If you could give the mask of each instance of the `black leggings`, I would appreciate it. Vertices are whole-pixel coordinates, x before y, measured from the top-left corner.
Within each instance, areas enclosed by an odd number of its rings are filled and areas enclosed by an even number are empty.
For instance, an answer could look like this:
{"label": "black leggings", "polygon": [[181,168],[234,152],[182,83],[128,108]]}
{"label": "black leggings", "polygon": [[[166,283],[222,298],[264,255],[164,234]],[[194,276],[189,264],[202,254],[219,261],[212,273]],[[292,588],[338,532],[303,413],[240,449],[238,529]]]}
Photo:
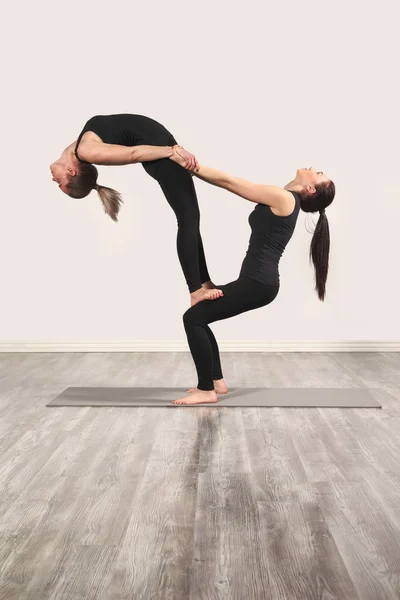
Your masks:
{"label": "black leggings", "polygon": [[223,291],[225,295],[215,300],[207,300],[199,302],[186,311],[183,316],[183,320],[190,350],[195,363],[198,379],[197,387],[201,390],[214,390],[213,380],[223,379],[223,377],[218,346],[214,336],[208,324],[217,321],[229,318],[239,314],[265,306],[273,301],[279,292],[279,285],[269,285],[244,277],[240,277],[235,281],[217,287]]}
{"label": "black leggings", "polygon": [[[202,284],[210,280],[205,257],[203,245],[200,233],[200,212],[195,188],[192,177],[187,170],[171,160],[167,158],[142,163],[147,173],[157,180],[168,202],[174,211],[177,218],[178,231],[177,236],[177,250],[179,259],[190,293],[200,289]],[[171,145],[176,144],[175,138],[171,138],[169,142]]]}

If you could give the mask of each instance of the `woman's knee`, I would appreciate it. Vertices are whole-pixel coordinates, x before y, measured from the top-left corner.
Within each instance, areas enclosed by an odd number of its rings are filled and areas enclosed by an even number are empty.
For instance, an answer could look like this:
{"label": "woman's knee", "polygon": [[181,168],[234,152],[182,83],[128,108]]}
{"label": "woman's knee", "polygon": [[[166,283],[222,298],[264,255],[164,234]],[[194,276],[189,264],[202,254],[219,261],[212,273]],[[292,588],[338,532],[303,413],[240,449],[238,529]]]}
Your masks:
{"label": "woman's knee", "polygon": [[182,210],[182,205],[175,210],[177,221],[178,227],[183,229],[184,231],[188,233],[192,232],[197,237],[200,224],[200,216],[199,211],[185,209],[184,207]]}
{"label": "woman's knee", "polygon": [[206,325],[206,321],[201,318],[196,309],[197,305],[195,305],[187,310],[183,315],[183,322],[185,326],[189,326],[198,325],[202,326]]}
{"label": "woman's knee", "polygon": [[193,315],[191,311],[191,308],[189,308],[183,315],[183,322],[185,326],[185,327],[193,322]]}

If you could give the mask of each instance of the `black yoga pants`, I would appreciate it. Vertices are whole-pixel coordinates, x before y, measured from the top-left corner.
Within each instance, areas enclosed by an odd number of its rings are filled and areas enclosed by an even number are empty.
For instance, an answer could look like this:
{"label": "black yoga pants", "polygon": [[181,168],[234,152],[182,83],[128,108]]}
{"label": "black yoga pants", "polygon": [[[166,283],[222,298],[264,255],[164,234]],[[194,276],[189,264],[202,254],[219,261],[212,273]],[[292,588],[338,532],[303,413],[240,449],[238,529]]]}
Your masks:
{"label": "black yoga pants", "polygon": [[189,346],[196,368],[198,379],[197,387],[201,390],[214,390],[213,380],[223,379],[223,377],[218,346],[215,338],[209,326],[210,323],[232,317],[239,314],[265,306],[273,301],[279,292],[279,285],[266,284],[241,276],[235,281],[217,287],[223,291],[225,295],[215,300],[207,300],[199,302],[187,310],[183,316],[183,320]]}
{"label": "black yoga pants", "polygon": [[[142,163],[147,173],[157,180],[168,202],[174,211],[177,219],[177,250],[179,259],[190,293],[200,289],[202,284],[210,280],[205,257],[203,245],[200,233],[200,212],[194,183],[190,172],[168,158]],[[169,142],[170,146],[176,144],[175,138],[171,138]]]}

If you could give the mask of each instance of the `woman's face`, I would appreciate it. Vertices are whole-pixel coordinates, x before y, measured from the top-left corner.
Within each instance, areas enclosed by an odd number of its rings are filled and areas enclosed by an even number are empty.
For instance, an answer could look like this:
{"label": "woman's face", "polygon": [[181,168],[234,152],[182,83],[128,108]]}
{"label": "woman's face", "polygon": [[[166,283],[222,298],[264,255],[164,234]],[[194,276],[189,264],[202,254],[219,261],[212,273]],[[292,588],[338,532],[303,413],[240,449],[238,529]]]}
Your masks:
{"label": "woman's face", "polygon": [[303,168],[297,170],[296,175],[296,179],[297,183],[298,183],[304,187],[310,186],[314,186],[321,183],[330,181],[328,177],[324,173],[320,171],[316,171],[315,169],[311,168]]}
{"label": "woman's face", "polygon": [[56,182],[58,186],[64,193],[68,193],[68,189],[69,181],[70,177],[77,173],[73,169],[58,161],[56,161],[50,165],[50,169],[52,176],[52,181]]}

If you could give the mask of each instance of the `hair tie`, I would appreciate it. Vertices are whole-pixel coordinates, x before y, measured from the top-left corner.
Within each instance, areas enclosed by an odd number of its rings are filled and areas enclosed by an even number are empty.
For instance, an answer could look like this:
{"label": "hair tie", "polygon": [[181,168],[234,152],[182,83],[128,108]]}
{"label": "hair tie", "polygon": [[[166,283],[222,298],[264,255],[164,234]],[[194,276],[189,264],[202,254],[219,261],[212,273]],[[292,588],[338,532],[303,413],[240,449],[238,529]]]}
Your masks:
{"label": "hair tie", "polygon": [[325,208],[324,208],[319,211],[320,213],[320,215],[325,214]]}

